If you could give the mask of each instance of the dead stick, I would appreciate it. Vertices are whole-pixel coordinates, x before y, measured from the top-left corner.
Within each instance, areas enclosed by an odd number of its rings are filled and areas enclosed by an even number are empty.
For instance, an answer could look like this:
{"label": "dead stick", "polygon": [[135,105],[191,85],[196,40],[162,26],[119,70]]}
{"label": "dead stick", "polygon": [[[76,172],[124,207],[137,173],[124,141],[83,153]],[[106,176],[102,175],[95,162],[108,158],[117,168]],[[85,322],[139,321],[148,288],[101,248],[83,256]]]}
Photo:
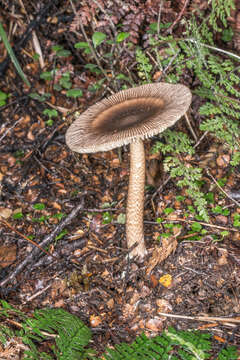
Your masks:
{"label": "dead stick", "polygon": [[[232,228],[225,227],[221,226],[208,223],[202,222],[197,221],[201,225],[210,227],[222,230],[225,230],[234,232],[238,232],[239,230]],[[175,221],[179,221],[189,223],[193,223],[197,222],[193,220],[186,220],[181,218],[177,218],[177,219],[171,221],[177,222]]]}
{"label": "dead stick", "polygon": [[[78,213],[83,207],[83,199],[80,204],[74,208],[68,216],[60,222],[50,234],[46,236],[43,240],[39,245],[40,247],[44,247],[50,244],[51,241],[55,239],[55,238],[65,227],[67,225],[75,218]],[[34,248],[32,252],[18,265],[12,273],[8,275],[5,279],[0,282],[0,287],[4,286],[5,285],[16,277],[27,265],[29,263],[38,255],[39,255],[40,251],[38,248]]]}
{"label": "dead stick", "polygon": [[171,314],[167,313],[163,313],[159,312],[158,315],[175,318],[191,320],[206,321],[206,322],[211,321],[217,322],[215,321],[222,322],[235,323],[240,324],[240,318],[229,318],[215,317],[211,317],[205,316],[207,317],[199,316],[190,316]]}
{"label": "dead stick", "polygon": [[12,230],[13,231],[20,236],[30,243],[38,248],[47,255],[52,257],[56,259],[57,260],[59,259],[55,256],[51,254],[43,248],[37,243],[26,236],[20,232],[10,225],[7,221],[3,220],[0,220],[1,223]]}
{"label": "dead stick", "polygon": [[185,2],[183,6],[183,7],[178,15],[178,16],[170,27],[167,31],[167,34],[172,32],[172,31],[174,27],[180,20],[189,2],[189,0],[185,0]]}
{"label": "dead stick", "polygon": [[206,170],[207,174],[209,175],[214,182],[215,184],[225,195],[227,197],[232,201],[239,207],[240,207],[240,203],[238,202],[234,199],[221,187],[213,176],[207,168]]}

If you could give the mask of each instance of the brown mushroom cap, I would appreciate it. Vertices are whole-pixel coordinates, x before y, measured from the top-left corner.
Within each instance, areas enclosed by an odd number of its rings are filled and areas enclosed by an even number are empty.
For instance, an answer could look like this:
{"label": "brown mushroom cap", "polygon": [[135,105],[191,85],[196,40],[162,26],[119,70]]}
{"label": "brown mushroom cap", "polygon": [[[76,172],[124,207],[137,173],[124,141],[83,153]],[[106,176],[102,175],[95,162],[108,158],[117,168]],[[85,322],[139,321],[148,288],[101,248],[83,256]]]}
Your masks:
{"label": "brown mushroom cap", "polygon": [[110,150],[117,147],[128,144],[137,140],[147,138],[162,132],[167,128],[173,125],[187,110],[191,102],[191,92],[186,86],[178,84],[158,83],[144,85],[121,91],[93,105],[79,116],[68,129],[66,135],[66,143],[73,151],[81,153],[87,153]]}

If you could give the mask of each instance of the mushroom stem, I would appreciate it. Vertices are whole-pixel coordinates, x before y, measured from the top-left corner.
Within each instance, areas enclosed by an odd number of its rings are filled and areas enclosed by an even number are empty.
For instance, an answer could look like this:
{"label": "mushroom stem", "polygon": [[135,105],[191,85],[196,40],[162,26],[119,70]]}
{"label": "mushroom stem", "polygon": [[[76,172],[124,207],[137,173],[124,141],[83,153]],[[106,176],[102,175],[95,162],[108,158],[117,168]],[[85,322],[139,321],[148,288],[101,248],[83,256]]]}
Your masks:
{"label": "mushroom stem", "polygon": [[140,139],[130,144],[130,171],[128,193],[127,205],[126,228],[126,233],[128,249],[132,246],[137,242],[137,246],[131,252],[130,256],[137,256],[142,257],[146,254],[146,250],[144,240],[143,221],[144,199],[145,171],[145,159],[144,146],[143,141]]}

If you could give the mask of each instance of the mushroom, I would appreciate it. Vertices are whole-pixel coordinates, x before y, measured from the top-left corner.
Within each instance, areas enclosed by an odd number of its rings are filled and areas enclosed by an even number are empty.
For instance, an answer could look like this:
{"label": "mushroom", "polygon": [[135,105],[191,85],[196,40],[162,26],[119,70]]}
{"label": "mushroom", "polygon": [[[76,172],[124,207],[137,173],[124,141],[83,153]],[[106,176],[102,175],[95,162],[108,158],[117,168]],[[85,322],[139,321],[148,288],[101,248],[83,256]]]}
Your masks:
{"label": "mushroom", "polygon": [[136,247],[132,249],[130,256],[136,256],[143,257],[146,253],[146,249],[144,241],[143,222],[144,198],[145,170],[145,158],[143,140],[157,134],[161,133],[166,129],[174,124],[188,109],[190,105],[192,96],[190,91],[186,86],[178,84],[158,83],[153,83],[121,91],[97,103],[89,108],[78,117],[72,124],[67,131],[66,136],[66,142],[70,149],[79,153],[91,153],[110,150],[125,145],[130,144],[130,172],[127,203],[126,222],[126,234],[128,249],[137,243]]}

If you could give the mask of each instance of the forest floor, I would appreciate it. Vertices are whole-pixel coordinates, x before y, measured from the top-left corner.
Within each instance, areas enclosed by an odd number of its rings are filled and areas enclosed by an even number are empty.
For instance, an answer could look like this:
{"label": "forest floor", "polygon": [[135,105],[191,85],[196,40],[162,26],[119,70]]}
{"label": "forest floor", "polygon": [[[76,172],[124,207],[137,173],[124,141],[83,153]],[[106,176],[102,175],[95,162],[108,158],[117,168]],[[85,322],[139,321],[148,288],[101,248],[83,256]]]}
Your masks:
{"label": "forest floor", "polygon": [[[128,257],[124,220],[129,170],[129,147],[95,154],[76,155],[65,145],[65,134],[77,111],[81,112],[100,99],[111,94],[111,71],[105,67],[110,82],[94,91],[88,90],[102,77],[85,68],[89,56],[73,47],[76,42],[85,41],[78,23],[80,17],[89,39],[95,31],[111,31],[111,26],[106,16],[105,1],[82,2],[74,11],[68,1],[15,1],[0,4],[0,18],[23,70],[31,84],[31,89],[22,81],[8,57],[4,44],[0,42],[0,90],[10,96],[0,108],[0,273],[1,298],[29,314],[36,308],[51,307],[63,308],[76,315],[92,330],[95,347],[100,353],[109,345],[131,341],[142,332],[152,336],[171,326],[177,329],[196,329],[212,331],[221,346],[225,343],[232,345],[240,345],[240,324],[212,320],[207,317],[231,318],[240,319],[240,251],[239,218],[235,214],[240,214],[239,200],[240,168],[230,173],[229,152],[216,138],[206,135],[191,160],[210,170],[211,176],[205,176],[211,218],[208,223],[197,219],[192,200],[161,167],[162,156],[150,152],[156,138],[145,142],[148,173],[144,217],[145,240],[148,252],[143,262]],[[129,0],[119,9],[117,2],[109,1],[115,26],[121,23],[123,31],[130,32],[132,42],[137,45],[143,42],[143,32],[158,19],[159,11],[155,2]],[[179,5],[172,5],[173,1],[166,1],[161,11],[162,23],[173,23],[182,10],[181,17],[189,18],[198,1],[179,1]],[[202,134],[195,123],[198,118],[198,98],[194,96],[191,110],[192,126],[199,140]],[[74,88],[81,88],[84,95],[75,99],[66,96],[68,84]],[[51,47],[58,45],[70,53],[58,57]],[[44,242],[45,253],[29,242],[41,243],[49,234],[51,242]],[[130,53],[127,67],[134,75],[134,59]],[[163,224],[169,224],[171,236],[164,238],[160,235],[167,230]],[[176,34],[182,30],[180,18],[172,30]],[[193,80],[188,76],[181,81],[191,88]],[[47,81],[47,71],[55,70],[55,78]],[[41,61],[35,55],[38,42],[42,52]],[[58,111],[57,116],[44,113],[45,108]],[[202,11],[208,13],[207,1],[201,1]],[[233,40],[227,44],[229,51],[236,51]],[[175,129],[186,129],[183,118]],[[152,176],[152,165],[159,163],[160,167]],[[206,316],[205,322],[187,317]],[[219,38],[218,47],[227,48]],[[60,88],[52,86],[62,79]],[[41,95],[29,97],[29,92]],[[215,184],[219,181],[224,192]],[[119,73],[124,71],[124,61]]]}

